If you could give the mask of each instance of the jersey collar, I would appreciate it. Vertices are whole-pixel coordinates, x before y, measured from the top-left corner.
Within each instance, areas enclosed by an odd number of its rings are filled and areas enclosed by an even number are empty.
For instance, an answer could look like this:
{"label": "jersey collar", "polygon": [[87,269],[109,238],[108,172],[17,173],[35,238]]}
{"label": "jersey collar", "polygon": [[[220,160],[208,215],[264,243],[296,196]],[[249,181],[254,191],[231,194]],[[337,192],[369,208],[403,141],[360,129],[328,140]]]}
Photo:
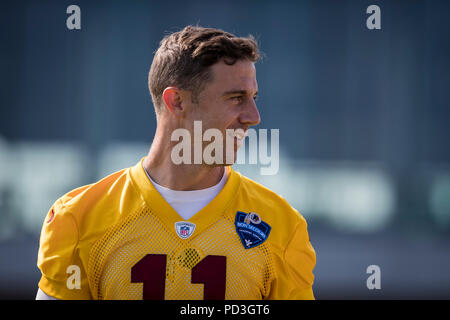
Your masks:
{"label": "jersey collar", "polygon": [[[130,176],[135,185],[154,215],[158,217],[172,233],[176,234],[175,227],[175,223],[181,221],[185,221],[165,200],[152,184],[143,168],[142,163],[145,158],[142,158],[140,162],[130,169]],[[235,171],[229,166],[225,170],[229,170],[228,175],[228,179],[224,187],[214,199],[202,209],[189,219],[188,221],[195,224],[196,228],[194,234],[188,239],[191,239],[215,222],[224,213],[236,196],[240,185],[241,178],[239,173]]]}

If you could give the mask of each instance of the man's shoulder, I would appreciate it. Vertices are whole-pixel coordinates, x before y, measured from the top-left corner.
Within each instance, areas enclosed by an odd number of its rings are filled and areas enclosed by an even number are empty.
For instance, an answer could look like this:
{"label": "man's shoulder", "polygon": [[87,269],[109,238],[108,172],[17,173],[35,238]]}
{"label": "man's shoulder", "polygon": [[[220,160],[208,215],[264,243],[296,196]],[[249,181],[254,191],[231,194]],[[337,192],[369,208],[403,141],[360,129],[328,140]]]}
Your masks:
{"label": "man's shoulder", "polygon": [[82,295],[83,299],[90,297],[85,285],[83,291],[72,290],[66,290],[64,284],[67,279],[67,267],[74,264],[86,267],[89,260],[91,249],[95,242],[103,236],[107,230],[117,222],[125,212],[132,210],[134,205],[138,205],[133,187],[131,185],[127,169],[121,169],[94,183],[77,188],[67,193],[61,197],[53,204],[44,220],[41,232],[37,265],[43,274],[39,285],[48,295],[58,298],[70,298],[79,299]]}
{"label": "man's shoulder", "polygon": [[78,228],[78,232],[83,234],[97,228],[101,225],[105,226],[113,224],[124,212],[132,211],[131,205],[137,196],[136,192],[132,185],[128,172],[130,168],[126,168],[111,174],[96,182],[72,190],[58,199],[52,207],[53,214],[71,216]]}
{"label": "man's shoulder", "polygon": [[250,211],[258,213],[263,221],[267,222],[271,227],[271,232],[274,233],[272,238],[276,238],[279,243],[287,243],[290,237],[300,225],[306,226],[306,221],[302,214],[296,209],[281,195],[273,191],[267,187],[245,176],[241,175],[240,203],[250,212]]}
{"label": "man's shoulder", "polygon": [[68,192],[58,199],[60,206],[69,210],[73,209],[80,205],[89,206],[97,202],[101,201],[104,197],[111,196],[110,189],[115,185],[120,188],[121,187],[120,180],[125,180],[128,168],[126,168],[115,172],[93,183],[76,188]]}

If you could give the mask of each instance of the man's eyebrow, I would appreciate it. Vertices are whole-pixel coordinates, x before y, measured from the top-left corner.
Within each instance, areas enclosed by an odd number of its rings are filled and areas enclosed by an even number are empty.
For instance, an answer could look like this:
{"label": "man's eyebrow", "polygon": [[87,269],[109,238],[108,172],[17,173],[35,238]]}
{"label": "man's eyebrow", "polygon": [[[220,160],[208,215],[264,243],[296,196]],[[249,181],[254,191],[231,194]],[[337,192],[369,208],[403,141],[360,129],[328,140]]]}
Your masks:
{"label": "man's eyebrow", "polygon": [[[222,96],[226,96],[236,94],[246,95],[247,93],[247,91],[245,90],[232,90],[224,92]],[[259,93],[257,92],[254,94],[256,95]]]}

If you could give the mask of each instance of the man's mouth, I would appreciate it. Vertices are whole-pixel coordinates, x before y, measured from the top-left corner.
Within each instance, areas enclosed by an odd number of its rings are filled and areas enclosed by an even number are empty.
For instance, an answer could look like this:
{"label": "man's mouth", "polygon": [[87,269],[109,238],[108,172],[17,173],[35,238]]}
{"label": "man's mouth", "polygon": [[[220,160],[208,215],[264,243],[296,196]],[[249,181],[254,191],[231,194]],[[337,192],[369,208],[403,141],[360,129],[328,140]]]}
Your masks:
{"label": "man's mouth", "polygon": [[243,145],[245,137],[247,136],[247,130],[239,129],[235,129],[233,130],[228,130],[227,133],[228,136],[236,139],[236,143],[238,148],[239,148]]}

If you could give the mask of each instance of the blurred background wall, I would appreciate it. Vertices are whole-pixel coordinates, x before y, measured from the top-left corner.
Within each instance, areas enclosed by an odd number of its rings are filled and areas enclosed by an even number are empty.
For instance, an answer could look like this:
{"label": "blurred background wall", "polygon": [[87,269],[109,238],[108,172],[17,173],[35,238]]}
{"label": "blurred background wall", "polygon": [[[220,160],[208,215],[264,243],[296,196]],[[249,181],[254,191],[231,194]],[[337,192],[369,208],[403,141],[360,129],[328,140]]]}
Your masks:
{"label": "blurred background wall", "polygon": [[[288,1],[241,0],[237,1],[4,1],[0,11],[0,299],[34,299],[40,274],[36,264],[40,228],[47,211],[55,200],[75,187],[91,183],[116,170],[133,165],[147,153],[155,130],[155,117],[147,86],[147,74],[158,43],[164,35],[190,24],[221,28],[241,36],[255,35],[266,58],[257,65],[261,128],[280,130],[280,167],[277,175],[261,176],[256,165],[236,165],[236,169],[283,195],[308,221],[311,241],[317,252],[315,292],[317,299],[371,299],[450,298],[450,107],[450,2],[442,0],[422,1],[352,1],[348,0]],[[366,8],[374,3],[381,8],[381,30],[368,30]],[[66,9],[73,3],[81,8],[81,30],[68,30]],[[381,290],[368,290],[366,267],[377,264],[381,270]]]}

